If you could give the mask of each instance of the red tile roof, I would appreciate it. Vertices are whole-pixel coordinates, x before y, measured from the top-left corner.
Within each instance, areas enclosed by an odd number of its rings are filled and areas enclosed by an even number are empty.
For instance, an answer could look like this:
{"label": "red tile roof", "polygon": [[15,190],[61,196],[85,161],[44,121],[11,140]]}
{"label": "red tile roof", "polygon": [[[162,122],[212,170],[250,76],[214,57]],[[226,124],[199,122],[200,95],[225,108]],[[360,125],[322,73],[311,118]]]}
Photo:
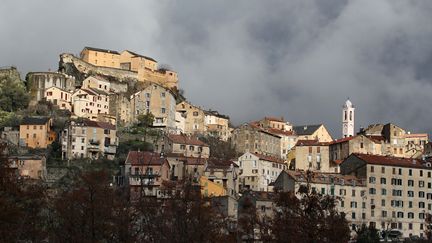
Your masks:
{"label": "red tile roof", "polygon": [[147,166],[145,165],[150,165],[154,166],[154,165],[158,166],[162,166],[165,162],[168,163],[167,159],[162,157],[162,159],[160,153],[157,153],[145,151],[139,152],[141,151],[130,151],[126,159],[126,163],[134,165],[142,165]]}
{"label": "red tile roof", "polygon": [[329,143],[330,145],[337,144],[349,141],[357,137],[358,136],[350,136],[352,137],[347,137],[335,140]]}
{"label": "red tile roof", "polygon": [[330,144],[327,142],[320,142],[317,140],[298,140],[296,144],[296,146],[326,146]]}
{"label": "red tile roof", "polygon": [[209,146],[195,137],[190,137],[186,135],[183,135],[169,134],[168,137],[173,143],[189,145],[205,146]]}
{"label": "red tile roof", "polygon": [[417,159],[407,158],[403,158],[387,156],[375,155],[354,153],[346,159],[345,158],[344,162],[352,156],[355,156],[369,164],[383,165],[388,166],[397,166],[402,167],[417,168],[432,169],[432,168],[426,166],[424,161]]}
{"label": "red tile roof", "polygon": [[116,130],[116,129],[115,125],[111,124],[107,122],[94,121],[86,119],[86,120],[83,121],[84,125],[90,127],[98,127],[103,129]]}
{"label": "red tile roof", "polygon": [[268,162],[283,163],[281,164],[285,163],[285,161],[281,159],[274,157],[270,156],[257,153],[252,153],[256,156],[261,160],[270,161]]}

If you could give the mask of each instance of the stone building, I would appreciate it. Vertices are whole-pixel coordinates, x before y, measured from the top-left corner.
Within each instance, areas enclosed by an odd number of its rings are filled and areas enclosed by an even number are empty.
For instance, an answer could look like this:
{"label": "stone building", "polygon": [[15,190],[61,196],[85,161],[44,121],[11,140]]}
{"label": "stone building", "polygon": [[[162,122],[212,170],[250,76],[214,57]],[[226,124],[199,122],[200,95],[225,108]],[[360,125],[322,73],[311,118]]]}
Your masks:
{"label": "stone building", "polygon": [[236,151],[240,153],[244,153],[248,152],[269,155],[276,157],[281,157],[281,138],[279,135],[270,132],[259,126],[254,123],[247,123],[242,125],[237,128],[232,132],[232,136],[231,143],[235,147]]}
{"label": "stone building", "polygon": [[46,164],[46,160],[45,156],[33,155],[24,155],[20,156],[11,156],[7,158],[10,163],[9,168],[14,169],[18,171],[19,176],[26,178],[35,179],[45,180],[47,175]]}
{"label": "stone building", "polygon": [[207,163],[206,167],[204,171],[204,175],[209,180],[222,186],[226,191],[227,195],[236,198],[239,192],[239,182],[238,178],[239,174],[239,166],[232,161],[227,160],[213,159],[209,159]]}
{"label": "stone building", "polygon": [[167,130],[171,131],[175,131],[176,125],[176,102],[175,97],[172,91],[160,85],[156,84],[151,84],[145,88],[133,94],[130,99],[131,109],[131,118],[133,122],[136,122],[139,115],[151,113],[154,117],[153,127],[165,128]]}
{"label": "stone building", "polygon": [[91,64],[98,66],[108,67],[115,68],[119,68],[120,66],[120,55],[121,54],[116,51],[105,49],[90,47],[86,47],[81,51],[80,56],[80,58],[85,61]]}
{"label": "stone building", "polygon": [[71,111],[72,111],[72,93],[54,86],[50,87],[45,90],[44,98],[45,100],[50,102],[56,106],[60,109]]}
{"label": "stone building", "polygon": [[82,88],[77,90],[72,94],[73,112],[77,117],[82,117],[93,120],[98,120],[98,114],[109,114],[109,93],[99,89],[89,88]]}
{"label": "stone building", "polygon": [[338,173],[338,164],[330,161],[329,156],[329,143],[320,142],[316,140],[298,140],[298,141],[295,147],[295,160],[290,162],[290,169],[301,170],[305,170],[316,171]]}

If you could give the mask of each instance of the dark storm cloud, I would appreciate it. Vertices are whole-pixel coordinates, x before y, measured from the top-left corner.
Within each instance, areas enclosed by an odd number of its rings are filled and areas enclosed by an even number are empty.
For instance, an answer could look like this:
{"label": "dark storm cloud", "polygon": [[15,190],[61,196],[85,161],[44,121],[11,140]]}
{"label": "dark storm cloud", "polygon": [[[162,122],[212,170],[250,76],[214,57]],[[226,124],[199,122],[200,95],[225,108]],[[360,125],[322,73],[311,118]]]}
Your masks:
{"label": "dark storm cloud", "polygon": [[15,64],[25,71],[55,69],[60,52],[79,52],[82,47],[87,45],[120,50],[131,49],[153,57],[161,62],[170,64],[180,75],[180,84],[190,101],[198,105],[218,110],[231,116],[236,124],[269,115],[282,116],[296,124],[322,122],[328,125],[335,136],[340,136],[341,106],[348,96],[357,107],[356,120],[358,126],[378,122],[393,122],[412,131],[432,131],[429,121],[432,117],[429,106],[432,101],[432,47],[431,43],[432,37],[432,1],[386,0],[338,0],[210,1],[186,1],[156,1],[152,2],[134,1],[77,1],[6,1],[0,10],[1,45],[0,65]]}

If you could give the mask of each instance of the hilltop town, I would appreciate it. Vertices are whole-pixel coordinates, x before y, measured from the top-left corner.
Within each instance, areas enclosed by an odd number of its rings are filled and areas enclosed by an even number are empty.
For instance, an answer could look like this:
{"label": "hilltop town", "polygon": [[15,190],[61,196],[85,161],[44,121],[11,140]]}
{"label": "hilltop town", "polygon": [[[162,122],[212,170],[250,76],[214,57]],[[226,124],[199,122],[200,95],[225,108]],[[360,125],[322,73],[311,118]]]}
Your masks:
{"label": "hilltop town", "polygon": [[[155,225],[159,224],[158,217],[169,211],[160,212],[156,209],[171,203],[188,212],[187,207],[172,199],[186,198],[186,191],[192,190],[191,201],[209,205],[228,222],[225,226],[210,226],[220,229],[217,234],[234,235],[235,241],[266,241],[265,234],[277,230],[262,230],[260,222],[277,218],[277,209],[281,207],[281,195],[288,192],[302,199],[301,188],[308,187],[310,195],[335,199],[334,208],[347,228],[345,240],[358,238],[363,225],[376,229],[382,238],[430,237],[432,205],[432,146],[427,133],[411,133],[414,127],[404,128],[392,123],[373,124],[355,131],[355,105],[349,100],[342,104],[340,112],[341,135],[336,137],[331,135],[324,124],[293,124],[281,114],[263,117],[259,120],[245,122],[238,126],[232,126],[229,115],[189,102],[182,89],[180,74],[152,58],[129,50],[119,51],[85,46],[78,56],[68,53],[60,53],[58,71],[33,71],[26,74],[24,81],[15,67],[0,68],[0,152],[6,162],[2,168],[8,170],[6,174],[23,183],[43,189],[49,202],[57,200],[54,208],[65,215],[69,209],[59,207],[81,196],[72,192],[79,185],[100,182],[95,188],[105,195],[124,194],[127,202],[138,202],[148,208],[135,207],[132,211],[143,213]],[[165,241],[150,237],[145,231],[136,234],[144,241]],[[62,236],[41,235],[43,240],[50,237],[59,240]],[[111,209],[97,205],[107,211],[120,205],[107,203]],[[245,221],[250,222],[252,231],[246,231]],[[152,218],[147,209],[157,215]],[[276,239],[279,235],[272,235],[270,239]]]}

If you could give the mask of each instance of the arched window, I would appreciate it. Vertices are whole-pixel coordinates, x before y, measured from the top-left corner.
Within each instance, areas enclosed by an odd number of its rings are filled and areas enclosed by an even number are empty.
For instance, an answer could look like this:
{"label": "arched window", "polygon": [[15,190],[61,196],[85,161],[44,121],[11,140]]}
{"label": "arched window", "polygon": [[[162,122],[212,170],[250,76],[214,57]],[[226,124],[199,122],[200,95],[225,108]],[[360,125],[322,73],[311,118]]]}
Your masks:
{"label": "arched window", "polygon": [[347,111],[344,111],[344,120],[347,120]]}
{"label": "arched window", "polygon": [[352,121],[352,111],[350,111],[350,121]]}

